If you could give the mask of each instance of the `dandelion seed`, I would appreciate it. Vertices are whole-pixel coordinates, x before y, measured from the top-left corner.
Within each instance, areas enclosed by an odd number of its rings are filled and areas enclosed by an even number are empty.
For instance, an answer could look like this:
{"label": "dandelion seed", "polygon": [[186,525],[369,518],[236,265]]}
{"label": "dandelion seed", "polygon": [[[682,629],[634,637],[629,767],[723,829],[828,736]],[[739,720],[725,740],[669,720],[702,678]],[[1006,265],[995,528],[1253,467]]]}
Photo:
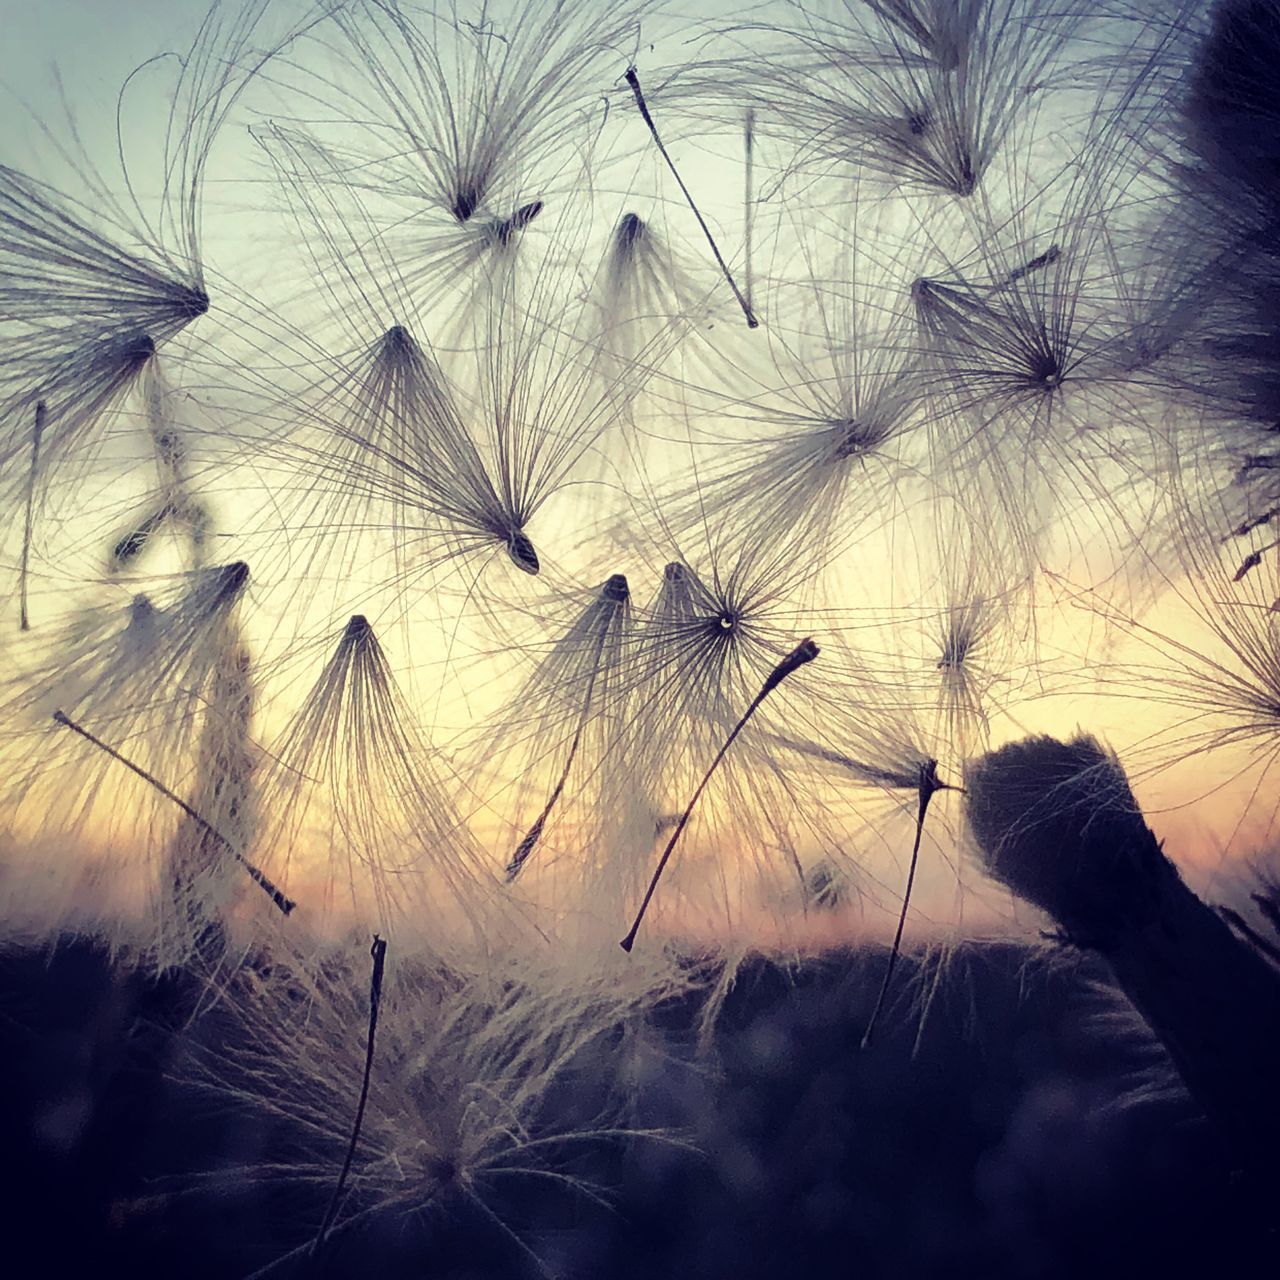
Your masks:
{"label": "dandelion seed", "polygon": [[[717,788],[714,803],[703,806],[710,816],[731,815],[731,824],[720,836],[758,854],[757,871],[762,878],[772,878],[775,858],[798,885],[804,878],[789,825],[811,823],[766,732],[749,732],[723,767],[708,775],[707,767],[740,717],[739,708],[755,699],[777,662],[776,655],[789,638],[785,628],[792,618],[779,619],[790,562],[745,556],[725,575],[717,571],[707,583],[680,561],[667,565],[659,595],[635,634],[633,665],[636,709],[619,765],[625,767],[627,786],[647,803],[647,818],[637,826],[630,864],[637,872],[652,856],[652,839],[671,830],[690,792],[714,779]],[[730,879],[714,859],[707,868],[725,894],[722,910],[730,911]],[[686,892],[697,884],[691,875],[684,878]],[[642,871],[636,894],[649,876]]]}
{"label": "dandelion seed", "polygon": [[365,1063],[358,1102],[350,1142],[334,1192],[310,1251],[312,1256],[322,1247],[337,1214],[358,1145],[368,1096],[373,1063],[387,947],[387,942],[375,934],[371,948],[372,968],[370,981],[369,1012]]}
{"label": "dandelion seed", "polygon": [[[240,791],[250,774],[238,765],[221,772],[238,750],[247,750],[247,710],[252,704],[235,607],[249,577],[245,564],[237,563],[189,575],[178,598],[158,606],[146,597],[136,597],[127,610],[101,609],[73,618],[61,643],[46,643],[26,682],[10,693],[5,704],[9,740],[21,752],[4,784],[8,823],[34,848],[53,835],[104,849],[100,857],[66,857],[47,907],[54,914],[73,908],[87,886],[104,929],[119,929],[125,900],[141,893],[146,906],[145,926],[157,947],[185,946],[192,940],[185,908],[173,927],[170,858],[179,846],[199,852],[210,874],[197,876],[194,901],[214,902],[231,886],[227,859],[198,824],[179,822],[176,833],[154,788],[123,787],[103,752],[69,751],[40,727],[57,708],[155,777],[168,777],[180,786],[202,760],[206,770],[188,794],[194,808],[244,852],[252,808],[251,797]],[[216,746],[221,741],[229,752],[221,762]]]}
{"label": "dandelion seed", "polygon": [[1055,244],[1009,273],[1008,283],[1015,283],[1026,276],[1056,263],[1061,253],[1060,247]]}
{"label": "dandelion seed", "polygon": [[1067,84],[1068,49],[1083,15],[1024,0],[864,4],[851,2],[818,8],[795,6],[793,23],[747,22],[733,30],[763,38],[760,50],[698,67],[677,81],[695,110],[701,101],[740,108],[744,98],[784,138],[792,139],[795,170],[852,166],[895,187],[939,192],[962,199],[970,198],[1036,100],[1060,83]]}
{"label": "dandelion seed", "polygon": [[[711,301],[719,293],[718,283],[704,281],[702,264],[687,258],[681,245],[671,243],[657,222],[628,211],[617,220],[593,295],[597,331],[587,339],[600,350],[598,377],[622,389],[621,407],[626,425],[632,425],[634,400],[651,380],[659,380],[667,358],[686,344],[707,345],[706,328],[715,312]],[[629,455],[635,450],[631,440],[618,441],[606,434],[594,445],[603,460],[615,469],[617,455],[625,448]]]}
{"label": "dandelion seed", "polygon": [[[715,771],[742,730],[768,695],[792,673],[818,656],[819,648],[811,638],[804,641],[776,666],[766,679],[760,691],[731,730],[693,794],[688,805],[680,817],[659,860],[652,879],[630,930],[620,944],[624,951],[630,953],[646,912],[656,891],[659,880],[698,800]],[[725,624],[728,619],[721,617],[721,624]]]}
{"label": "dandelion seed", "polygon": [[521,231],[535,219],[544,207],[542,200],[536,200],[520,207],[509,217],[493,224],[491,230],[491,235],[501,247],[506,248],[515,234]]}
{"label": "dandelion seed", "polygon": [[134,773],[160,794],[177,806],[201,831],[219,842],[222,848],[244,866],[251,879],[262,887],[275,906],[285,915],[289,915],[297,904],[288,898],[260,871],[245,859],[243,855],[228,838],[224,836],[199,813],[153,775],[130,760],[59,710],[52,716],[56,722],[70,729]]}
{"label": "dandelion seed", "polygon": [[[494,423],[497,440],[477,439],[457,390],[431,351],[402,324],[395,324],[358,359],[345,364],[314,396],[313,422],[320,428],[282,446],[284,459],[294,456],[319,483],[301,487],[297,514],[290,518],[303,528],[325,530],[310,555],[317,563],[339,552],[334,569],[340,580],[353,576],[361,531],[384,529],[394,536],[395,581],[408,572],[406,534],[414,531],[426,543],[426,561],[449,558],[447,537],[461,538],[467,546],[504,546],[513,564],[526,573],[538,574],[539,556],[523,527],[529,516],[523,475],[502,472],[537,458],[542,445],[533,443],[522,453],[523,440],[508,441],[506,422]],[[509,401],[493,406],[495,416],[523,411]],[[525,428],[519,421],[510,427],[517,434]],[[333,548],[337,534],[349,539]]]}
{"label": "dandelion seed", "polygon": [[210,309],[201,256],[201,197],[210,150],[223,120],[264,58],[246,72],[240,67],[263,9],[263,0],[251,0],[225,25],[217,4],[208,12],[188,52],[170,63],[180,68],[169,94],[173,114],[161,132],[160,193],[150,217],[139,202],[128,158],[131,153],[116,108],[123,193],[114,190],[82,146],[72,120],[70,148],[42,123],[46,154],[75,168],[84,196],[72,196],[6,165],[0,167],[0,314],[7,358],[0,370],[0,486],[10,465],[30,402],[43,398],[48,403],[49,427],[44,472],[92,462],[82,442],[148,357]]}
{"label": "dandelion seed", "polygon": [[918,785],[919,801],[914,838],[908,872],[902,898],[902,904],[882,983],[861,1041],[860,1047],[865,1050],[871,1045],[876,1025],[892,982],[892,978],[898,959],[918,863],[923,827],[929,804],[934,794],[945,786],[937,778],[935,761],[931,760],[922,765]]}
{"label": "dandelion seed", "polygon": [[648,108],[635,67],[630,67],[624,75],[631,89],[641,116],[649,131],[655,144],[671,172],[705,236],[714,258],[745,316],[748,328],[753,329],[759,327],[759,321],[750,304],[737,285],[716,243],[711,231],[693,199],[663,143]]}
{"label": "dandelion seed", "polygon": [[[522,183],[532,174],[551,176],[567,144],[580,137],[582,121],[620,48],[630,37],[637,12],[631,5],[606,18],[557,2],[517,6],[505,13],[485,8],[483,21],[475,24],[457,4],[441,4],[419,18],[397,0],[361,0],[330,12],[345,43],[332,49],[343,67],[335,84],[333,69],[294,68],[306,97],[324,104],[338,88],[334,116],[348,126],[335,154],[342,169],[358,173],[365,187],[437,207],[462,226],[485,210],[523,203]],[[318,131],[332,123],[327,118],[307,126]]]}
{"label": "dandelion seed", "polygon": [[[267,1167],[249,1162],[234,1171],[243,1181],[289,1189],[299,1220],[280,1224],[301,1243],[266,1263],[264,1273],[311,1254],[323,1216],[328,1219],[324,1247],[336,1253],[339,1237],[358,1237],[363,1227],[377,1225],[426,1233],[436,1211],[475,1209],[489,1226],[530,1255],[528,1247],[490,1206],[502,1185],[545,1185],[602,1205],[604,1193],[565,1164],[572,1151],[629,1135],[614,1122],[610,1090],[579,1087],[602,1054],[616,1053],[616,1037],[664,987],[620,980],[620,963],[607,974],[570,976],[549,967],[540,954],[501,954],[480,978],[419,962],[401,946],[368,1008],[362,998],[363,978],[341,952],[333,952],[317,967],[278,947],[264,972],[240,972],[225,999],[233,1000],[240,1033],[229,1041],[193,1045],[179,1068],[182,1080],[280,1140],[280,1155]],[[334,1175],[352,1148],[351,1101],[366,1096],[346,1189],[330,1217]],[[376,1005],[376,1051],[370,1060],[369,1037],[352,1038],[350,1028],[369,1022]],[[644,958],[635,957],[625,970],[644,973]]]}
{"label": "dandelion seed", "polygon": [[[728,545],[767,547],[770,555],[787,556],[817,572],[876,522],[889,523],[915,483],[925,459],[922,414],[928,382],[900,304],[882,296],[876,274],[845,244],[829,258],[807,249],[811,279],[774,295],[766,358],[757,350],[735,352],[721,344],[711,389],[686,393],[716,424],[699,433],[706,439],[706,460],[699,465],[695,483],[674,489],[664,507],[664,521],[678,534],[711,529],[713,538]],[[802,322],[791,320],[791,311],[801,312]]]}
{"label": "dandelion seed", "polygon": [[[0,310],[9,322],[21,322],[31,327],[15,355],[24,356],[60,332],[48,322],[91,321],[100,333],[144,331],[162,343],[208,311],[210,299],[205,291],[196,246],[188,241],[172,256],[147,237],[140,237],[154,255],[153,261],[128,252],[90,225],[96,211],[7,166],[0,167]],[[137,232],[126,223],[121,228],[133,239]],[[107,204],[108,218],[114,206]]]}
{"label": "dandelion seed", "polygon": [[[283,884],[315,884],[312,904],[317,920],[402,933],[410,923],[425,934],[436,954],[454,956],[460,947],[481,946],[487,929],[511,913],[499,913],[478,847],[449,803],[446,781],[396,680],[392,666],[367,618],[356,614],[347,623],[305,698],[272,744],[260,786],[264,828],[260,833],[261,859]],[[513,938],[519,932],[509,917],[505,927]]]}
{"label": "dandelion seed", "polygon": [[754,292],[753,271],[754,193],[754,161],[755,115],[754,108],[748,107],[744,122],[744,223],[745,297],[750,309]]}
{"label": "dandelion seed", "polygon": [[[593,702],[597,682],[605,656],[606,644],[612,639],[616,647],[618,629],[625,624],[625,610],[631,596],[625,576],[615,573],[600,589],[599,600],[571,633],[571,643],[576,647],[582,638],[595,650],[587,656],[586,680],[580,716],[567,752],[563,768],[544,807],[517,847],[506,868],[507,883],[514,880],[537,845],[545,825],[565,787],[589,720],[596,709]],[[616,661],[616,653],[609,653],[608,662]]]}
{"label": "dandelion seed", "polygon": [[939,654],[935,665],[940,674],[942,713],[947,724],[949,738],[957,744],[957,753],[962,759],[967,757],[976,737],[987,730],[987,715],[982,701],[992,675],[981,653],[1002,624],[1001,605],[980,596],[974,596],[948,607],[937,643]]}

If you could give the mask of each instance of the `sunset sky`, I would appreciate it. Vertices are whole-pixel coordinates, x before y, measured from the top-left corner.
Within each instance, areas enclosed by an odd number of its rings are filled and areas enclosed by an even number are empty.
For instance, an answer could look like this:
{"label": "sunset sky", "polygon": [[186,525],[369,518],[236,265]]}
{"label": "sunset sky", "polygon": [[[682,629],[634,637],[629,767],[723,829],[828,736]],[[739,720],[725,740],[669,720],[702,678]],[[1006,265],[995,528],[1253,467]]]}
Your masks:
{"label": "sunset sky", "polygon": [[[544,569],[533,579],[492,548],[452,555],[419,531],[367,545],[354,533],[326,569],[316,569],[310,493],[289,456],[271,450],[319,417],[331,358],[350,359],[395,322],[431,334],[468,414],[489,413],[491,364],[466,347],[485,324],[465,308],[450,318],[443,285],[364,287],[352,261],[387,267],[382,240],[345,227],[328,244],[305,229],[326,212],[329,187],[282,184],[271,132],[299,83],[312,88],[331,73],[331,51],[305,43],[247,90],[214,147],[204,205],[211,309],[158,358],[216,520],[205,563],[248,562],[253,583],[239,609],[257,680],[254,731],[263,771],[352,612],[367,613],[433,754],[430,767],[498,871],[555,782],[571,732],[561,727],[554,748],[526,748],[510,728],[510,704],[611,573],[625,573],[638,611],[659,597],[664,563],[683,559],[709,582],[727,536],[692,517],[676,532],[672,513],[701,501],[702,469],[725,465],[706,441],[746,439],[785,399],[777,379],[798,374],[821,326],[800,267],[830,250],[859,254],[858,302],[875,313],[932,263],[966,261],[973,223],[909,201],[846,217],[847,188],[812,208],[759,196],[757,285],[783,318],[748,335],[689,213],[634,116],[610,135],[601,110],[586,143],[538,191],[598,179],[585,213],[550,193],[523,250],[544,255],[530,296],[555,314],[529,351],[531,397],[548,413],[598,411],[619,388],[583,391],[601,367],[574,364],[575,304],[593,305],[603,234],[634,207],[669,234],[701,290],[700,337],[672,350],[636,393],[627,432],[602,437],[529,523]],[[1124,553],[1106,545],[1077,491],[1065,534],[1039,549],[1040,583],[1012,606],[984,688],[990,748],[1029,732],[1092,732],[1116,749],[1155,828],[1186,872],[1200,883],[1268,847],[1274,810],[1262,757],[1241,740],[1212,751],[1214,722],[1206,729],[1176,687],[1211,670],[1184,651],[1239,666],[1214,633],[1214,617],[1235,610],[1267,638],[1269,562],[1226,599],[1241,547],[1218,547],[1218,569],[1190,588],[1163,534]],[[812,715],[849,652],[879,681],[873,703],[906,705],[929,746],[938,740],[936,619],[964,579],[966,550],[918,520],[901,493],[868,488],[862,509],[831,531],[846,544],[825,568],[794,574],[799,552],[766,583],[784,582],[765,648],[776,654],[810,633],[828,654],[770,700],[774,723],[788,728]],[[4,4],[0,81],[35,117],[18,112],[0,158],[60,185],[75,182],[74,165],[54,155],[35,123],[64,139],[55,69],[87,150],[120,191],[114,135],[118,86],[145,58],[189,42],[204,2],[114,5],[51,0],[42,6]],[[118,405],[109,438],[41,544],[31,592],[39,633],[0,646],[7,703],[33,711],[25,694],[46,680],[39,706],[62,695],[47,635],[123,609],[139,590],[176,596],[176,560],[141,575],[103,575],[103,556],[151,485],[142,403]],[[809,779],[806,803],[879,903],[817,932],[883,928],[905,869],[915,798]],[[749,775],[709,792],[672,879],[706,876],[711,901],[737,899],[734,918],[771,937],[784,893],[775,867],[756,884],[757,827],[738,827],[733,787],[755,787]],[[916,897],[921,932],[953,929],[963,881],[994,904],[965,907],[966,928],[1005,910],[970,865],[956,796],[937,800]],[[670,108],[672,153],[742,269],[742,138],[700,129]],[[154,193],[155,137],[166,122],[168,59],[141,70],[120,104],[121,137],[143,207]],[[102,786],[122,788],[78,827],[86,842],[118,843],[119,795],[137,795],[108,769]],[[682,54],[665,18],[638,63],[646,78]],[[1133,397],[1135,421],[1159,432],[1179,409],[1147,390]],[[981,510],[983,481],[972,471],[942,485],[943,499]],[[1134,491],[1133,527],[1169,496],[1159,475]],[[778,392],[756,421],[742,409],[763,386]],[[737,712],[768,668],[744,674]],[[273,7],[261,31],[277,35],[289,26]],[[400,316],[390,301],[412,293],[417,316]],[[614,794],[590,774],[580,796]],[[611,84],[610,114],[633,109]],[[872,715],[847,706],[831,713],[855,723]],[[407,227],[387,213],[386,245]],[[29,752],[29,737],[3,747],[16,759]],[[21,818],[19,837],[50,836]],[[553,839],[571,844],[574,818]],[[636,50],[618,52],[619,77]],[[818,838],[799,860],[821,857]]]}

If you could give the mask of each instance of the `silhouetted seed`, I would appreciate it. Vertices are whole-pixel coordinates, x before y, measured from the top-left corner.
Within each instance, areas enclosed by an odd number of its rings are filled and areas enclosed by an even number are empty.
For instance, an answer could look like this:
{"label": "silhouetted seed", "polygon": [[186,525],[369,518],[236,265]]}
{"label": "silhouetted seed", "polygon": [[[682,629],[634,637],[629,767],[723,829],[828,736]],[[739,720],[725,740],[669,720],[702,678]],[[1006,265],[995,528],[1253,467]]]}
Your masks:
{"label": "silhouetted seed", "polygon": [[1064,372],[1060,361],[1053,353],[1045,351],[1031,353],[1028,359],[1030,381],[1048,391],[1052,391],[1060,386],[1063,380]]}
{"label": "silhouetted seed", "polygon": [[1246,556],[1234,574],[1232,580],[1238,584],[1250,571],[1261,563],[1263,556],[1262,551],[1255,551]]}
{"label": "silhouetted seed", "polygon": [[218,575],[218,583],[215,594],[214,603],[219,605],[230,602],[242,591],[249,579],[249,567],[245,561],[237,561],[229,564],[215,571]]}
{"label": "silhouetted seed", "polygon": [[358,1144],[369,1092],[382,990],[387,942],[375,933],[371,947],[372,967],[370,983],[370,1008],[366,1044],[366,1054],[361,1087],[352,1133],[341,1172],[319,1230],[308,1254],[313,1256],[323,1244],[336,1218]]}
{"label": "silhouetted seed", "polygon": [[520,207],[508,218],[495,223],[492,228],[492,235],[502,247],[507,247],[515,234],[523,229],[538,216],[545,204],[540,199]]}
{"label": "silhouetted seed", "polygon": [[647,236],[647,227],[641,218],[634,213],[626,213],[620,220],[615,231],[613,244],[615,262],[620,264],[633,259],[638,244]]}
{"label": "silhouetted seed", "polygon": [[866,1049],[871,1044],[874,1030],[889,990],[893,974],[900,954],[901,944],[918,862],[924,822],[931,799],[939,790],[950,789],[937,778],[937,761],[930,759],[919,765],[919,799],[914,840],[901,909],[886,969],[878,995],[861,1042],[861,1048]]}
{"label": "silhouetted seed", "polygon": [[399,324],[395,324],[388,329],[383,336],[382,345],[382,354],[384,358],[394,359],[413,354],[414,349],[414,342],[405,327]]}
{"label": "silhouetted seed", "polygon": [[536,576],[540,570],[540,561],[531,540],[522,532],[517,531],[510,534],[507,540],[507,549],[512,562],[524,572]]}
{"label": "silhouetted seed", "polygon": [[661,876],[682,833],[702,793],[733,743],[759,707],[775,688],[802,666],[816,658],[821,650],[812,638],[806,638],[774,668],[763,684],[761,689],[728,735],[697,787],[676,825],[663,852],[631,928],[619,945],[630,954],[644,917],[655,893]]}
{"label": "silhouetted seed", "polygon": [[930,126],[930,116],[926,109],[909,115],[907,123],[911,133],[916,136],[922,136],[927,132]]}
{"label": "silhouetted seed", "polygon": [[33,529],[35,492],[39,466],[41,444],[47,416],[47,404],[42,400],[37,403],[35,410],[30,464],[25,505],[24,530],[21,558],[19,588],[20,630],[29,631],[28,594],[29,562]]}
{"label": "silhouetted seed", "polygon": [[505,869],[505,878],[507,883],[511,883],[517,877],[539,841],[546,821],[559,798],[567,781],[568,773],[579,742],[575,736],[566,765],[542,812],[519,843]]}
{"label": "silhouetted seed", "polygon": [[748,107],[745,115],[744,126],[744,244],[745,296],[749,310],[753,309],[754,293],[753,268],[754,203],[754,138],[755,116],[754,107]]}
{"label": "silhouetted seed", "polygon": [[890,428],[880,424],[852,419],[836,419],[827,424],[832,430],[842,433],[834,450],[834,459],[841,460],[869,453],[883,443],[890,436]]}
{"label": "silhouetted seed", "polygon": [[1241,466],[1239,475],[1243,476],[1257,470],[1269,470],[1280,469],[1280,455],[1247,455]]}
{"label": "silhouetted seed", "polygon": [[1052,244],[1047,250],[1031,259],[1026,263],[1010,272],[1008,279],[1010,283],[1016,282],[1024,277],[1056,262],[1060,256],[1060,247],[1056,244]]}
{"label": "silhouetted seed", "polygon": [[131,599],[129,607],[130,618],[127,629],[132,631],[149,625],[156,616],[158,611],[152,601],[145,594],[139,593]]}
{"label": "silhouetted seed", "polygon": [[457,193],[449,210],[459,223],[464,223],[470,219],[478,207],[481,201],[481,194],[476,188],[469,186],[464,188]]}
{"label": "silhouetted seed", "polygon": [[[540,814],[518,845],[505,869],[507,884],[514,880],[534,850],[540,838],[546,822],[564,790],[585,729],[591,713],[594,690],[604,646],[608,637],[611,615],[600,618],[596,652],[584,695],[578,722],[562,772]],[[615,573],[602,585],[599,600],[614,604],[621,604],[629,601],[629,586],[625,575]]]}
{"label": "silhouetted seed", "polygon": [[708,226],[664,145],[650,113],[641,88],[635,67],[629,67],[624,76],[632,91],[640,113],[659,151],[676,181],[707,240],[716,262],[744,313],[749,328],[758,328],[759,322],[747,299],[737,285],[722,255]]}
{"label": "silhouetted seed", "polygon": [[120,356],[122,364],[127,372],[134,372],[154,356],[156,349],[153,339],[145,333],[138,333],[124,340],[120,347]]}
{"label": "silhouetted seed", "polygon": [[926,277],[920,277],[913,282],[911,288],[911,296],[917,310],[926,312],[936,307],[942,295],[952,292],[936,281]]}
{"label": "silhouetted seed", "polygon": [[140,554],[154,534],[174,512],[173,506],[167,503],[162,505],[148,516],[134,529],[118,540],[112,550],[111,557],[114,567],[120,567],[126,565]]}
{"label": "silhouetted seed", "polygon": [[942,652],[936,664],[938,670],[957,670],[962,666],[968,654],[973,638],[966,632],[954,631],[948,632],[944,640]]}
{"label": "silhouetted seed", "polygon": [[[214,839],[244,867],[252,880],[260,886],[283,915],[289,915],[296,905],[262,872],[245,858],[241,852],[201,814],[157,778],[76,722],[59,709],[54,712],[52,717],[55,722],[72,730],[124,766],[173,803],[205,833]],[[145,602],[145,597],[136,597],[134,603]]]}
{"label": "silhouetted seed", "polygon": [[629,586],[624,574],[613,574],[602,587],[601,592],[602,598],[616,602],[626,601],[629,597]]}
{"label": "silhouetted seed", "polygon": [[207,293],[203,289],[189,288],[183,290],[180,301],[177,308],[180,315],[185,318],[188,322],[206,314],[209,310],[210,300]]}
{"label": "silhouetted seed", "polygon": [[352,615],[344,631],[344,643],[357,644],[365,642],[372,634],[372,628],[365,615]]}
{"label": "silhouetted seed", "polygon": [[669,583],[678,584],[686,581],[688,573],[686,566],[681,562],[669,562],[664,567],[664,580]]}

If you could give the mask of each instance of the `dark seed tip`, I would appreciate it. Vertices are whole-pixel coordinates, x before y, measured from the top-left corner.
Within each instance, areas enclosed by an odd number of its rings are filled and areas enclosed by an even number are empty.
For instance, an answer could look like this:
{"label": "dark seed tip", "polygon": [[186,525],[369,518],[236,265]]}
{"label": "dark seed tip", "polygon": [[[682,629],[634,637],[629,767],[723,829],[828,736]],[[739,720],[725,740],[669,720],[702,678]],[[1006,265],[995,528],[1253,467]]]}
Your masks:
{"label": "dark seed tip", "polygon": [[218,599],[223,600],[233,599],[240,594],[249,579],[249,567],[245,561],[237,561],[222,567],[219,571]]}
{"label": "dark seed tip", "polygon": [[633,244],[644,235],[647,229],[643,220],[635,212],[627,212],[620,220],[615,234],[620,243]]}
{"label": "dark seed tip", "polygon": [[137,368],[154,356],[156,349],[154,341],[148,334],[140,332],[126,339],[123,344],[121,353],[124,363],[132,368]]}
{"label": "dark seed tip", "polygon": [[514,564],[523,571],[531,575],[537,575],[540,570],[540,561],[532,542],[523,532],[513,532],[507,540],[507,547],[509,555]]}
{"label": "dark seed tip", "polygon": [[184,295],[181,308],[183,315],[189,319],[194,319],[204,315],[209,311],[210,301],[208,294],[202,289],[189,289]]}
{"label": "dark seed tip", "polygon": [[351,641],[362,641],[372,634],[372,628],[367,618],[363,615],[352,615],[345,629],[344,638]]}

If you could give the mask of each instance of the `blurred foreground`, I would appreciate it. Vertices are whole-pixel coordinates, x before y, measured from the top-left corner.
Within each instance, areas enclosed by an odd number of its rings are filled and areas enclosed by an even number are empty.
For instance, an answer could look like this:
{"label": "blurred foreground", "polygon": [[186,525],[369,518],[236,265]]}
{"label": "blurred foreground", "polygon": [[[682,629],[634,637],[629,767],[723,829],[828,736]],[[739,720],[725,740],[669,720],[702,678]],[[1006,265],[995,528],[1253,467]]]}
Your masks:
{"label": "blurred foreground", "polygon": [[[547,1097],[548,1130],[591,1124],[604,1083],[628,1072],[629,1127],[660,1129],[687,1142],[603,1137],[581,1149],[569,1171],[611,1191],[609,1208],[549,1178],[523,1177],[484,1195],[490,1213],[462,1197],[430,1214],[353,1224],[306,1257],[339,1170],[310,1197],[271,1179],[272,1162],[286,1159],[290,1138],[227,1096],[216,1101],[179,1083],[188,1052],[234,1050],[238,1018],[225,1004],[189,1020],[195,991],[181,976],[158,980],[127,973],[90,944],[69,942],[48,952],[8,949],[0,962],[0,1059],[5,1187],[0,1199],[10,1257],[40,1259],[40,1275],[245,1276],[271,1266],[271,1274],[400,1277],[624,1277],[935,1276],[1230,1275],[1253,1271],[1280,1247],[1206,1127],[1180,1095],[1155,1088],[1160,1066],[1151,1047],[1095,987],[1100,971],[1074,952],[1038,953],[1014,944],[973,944],[951,957],[935,987],[922,960],[904,958],[896,1001],[867,1052],[858,1048],[884,963],[883,951],[843,952],[787,970],[764,959],[746,963],[706,1043],[698,1047],[701,995],[656,1009],[647,1045],[620,1040]],[[907,1005],[933,989],[925,1017]]]}

